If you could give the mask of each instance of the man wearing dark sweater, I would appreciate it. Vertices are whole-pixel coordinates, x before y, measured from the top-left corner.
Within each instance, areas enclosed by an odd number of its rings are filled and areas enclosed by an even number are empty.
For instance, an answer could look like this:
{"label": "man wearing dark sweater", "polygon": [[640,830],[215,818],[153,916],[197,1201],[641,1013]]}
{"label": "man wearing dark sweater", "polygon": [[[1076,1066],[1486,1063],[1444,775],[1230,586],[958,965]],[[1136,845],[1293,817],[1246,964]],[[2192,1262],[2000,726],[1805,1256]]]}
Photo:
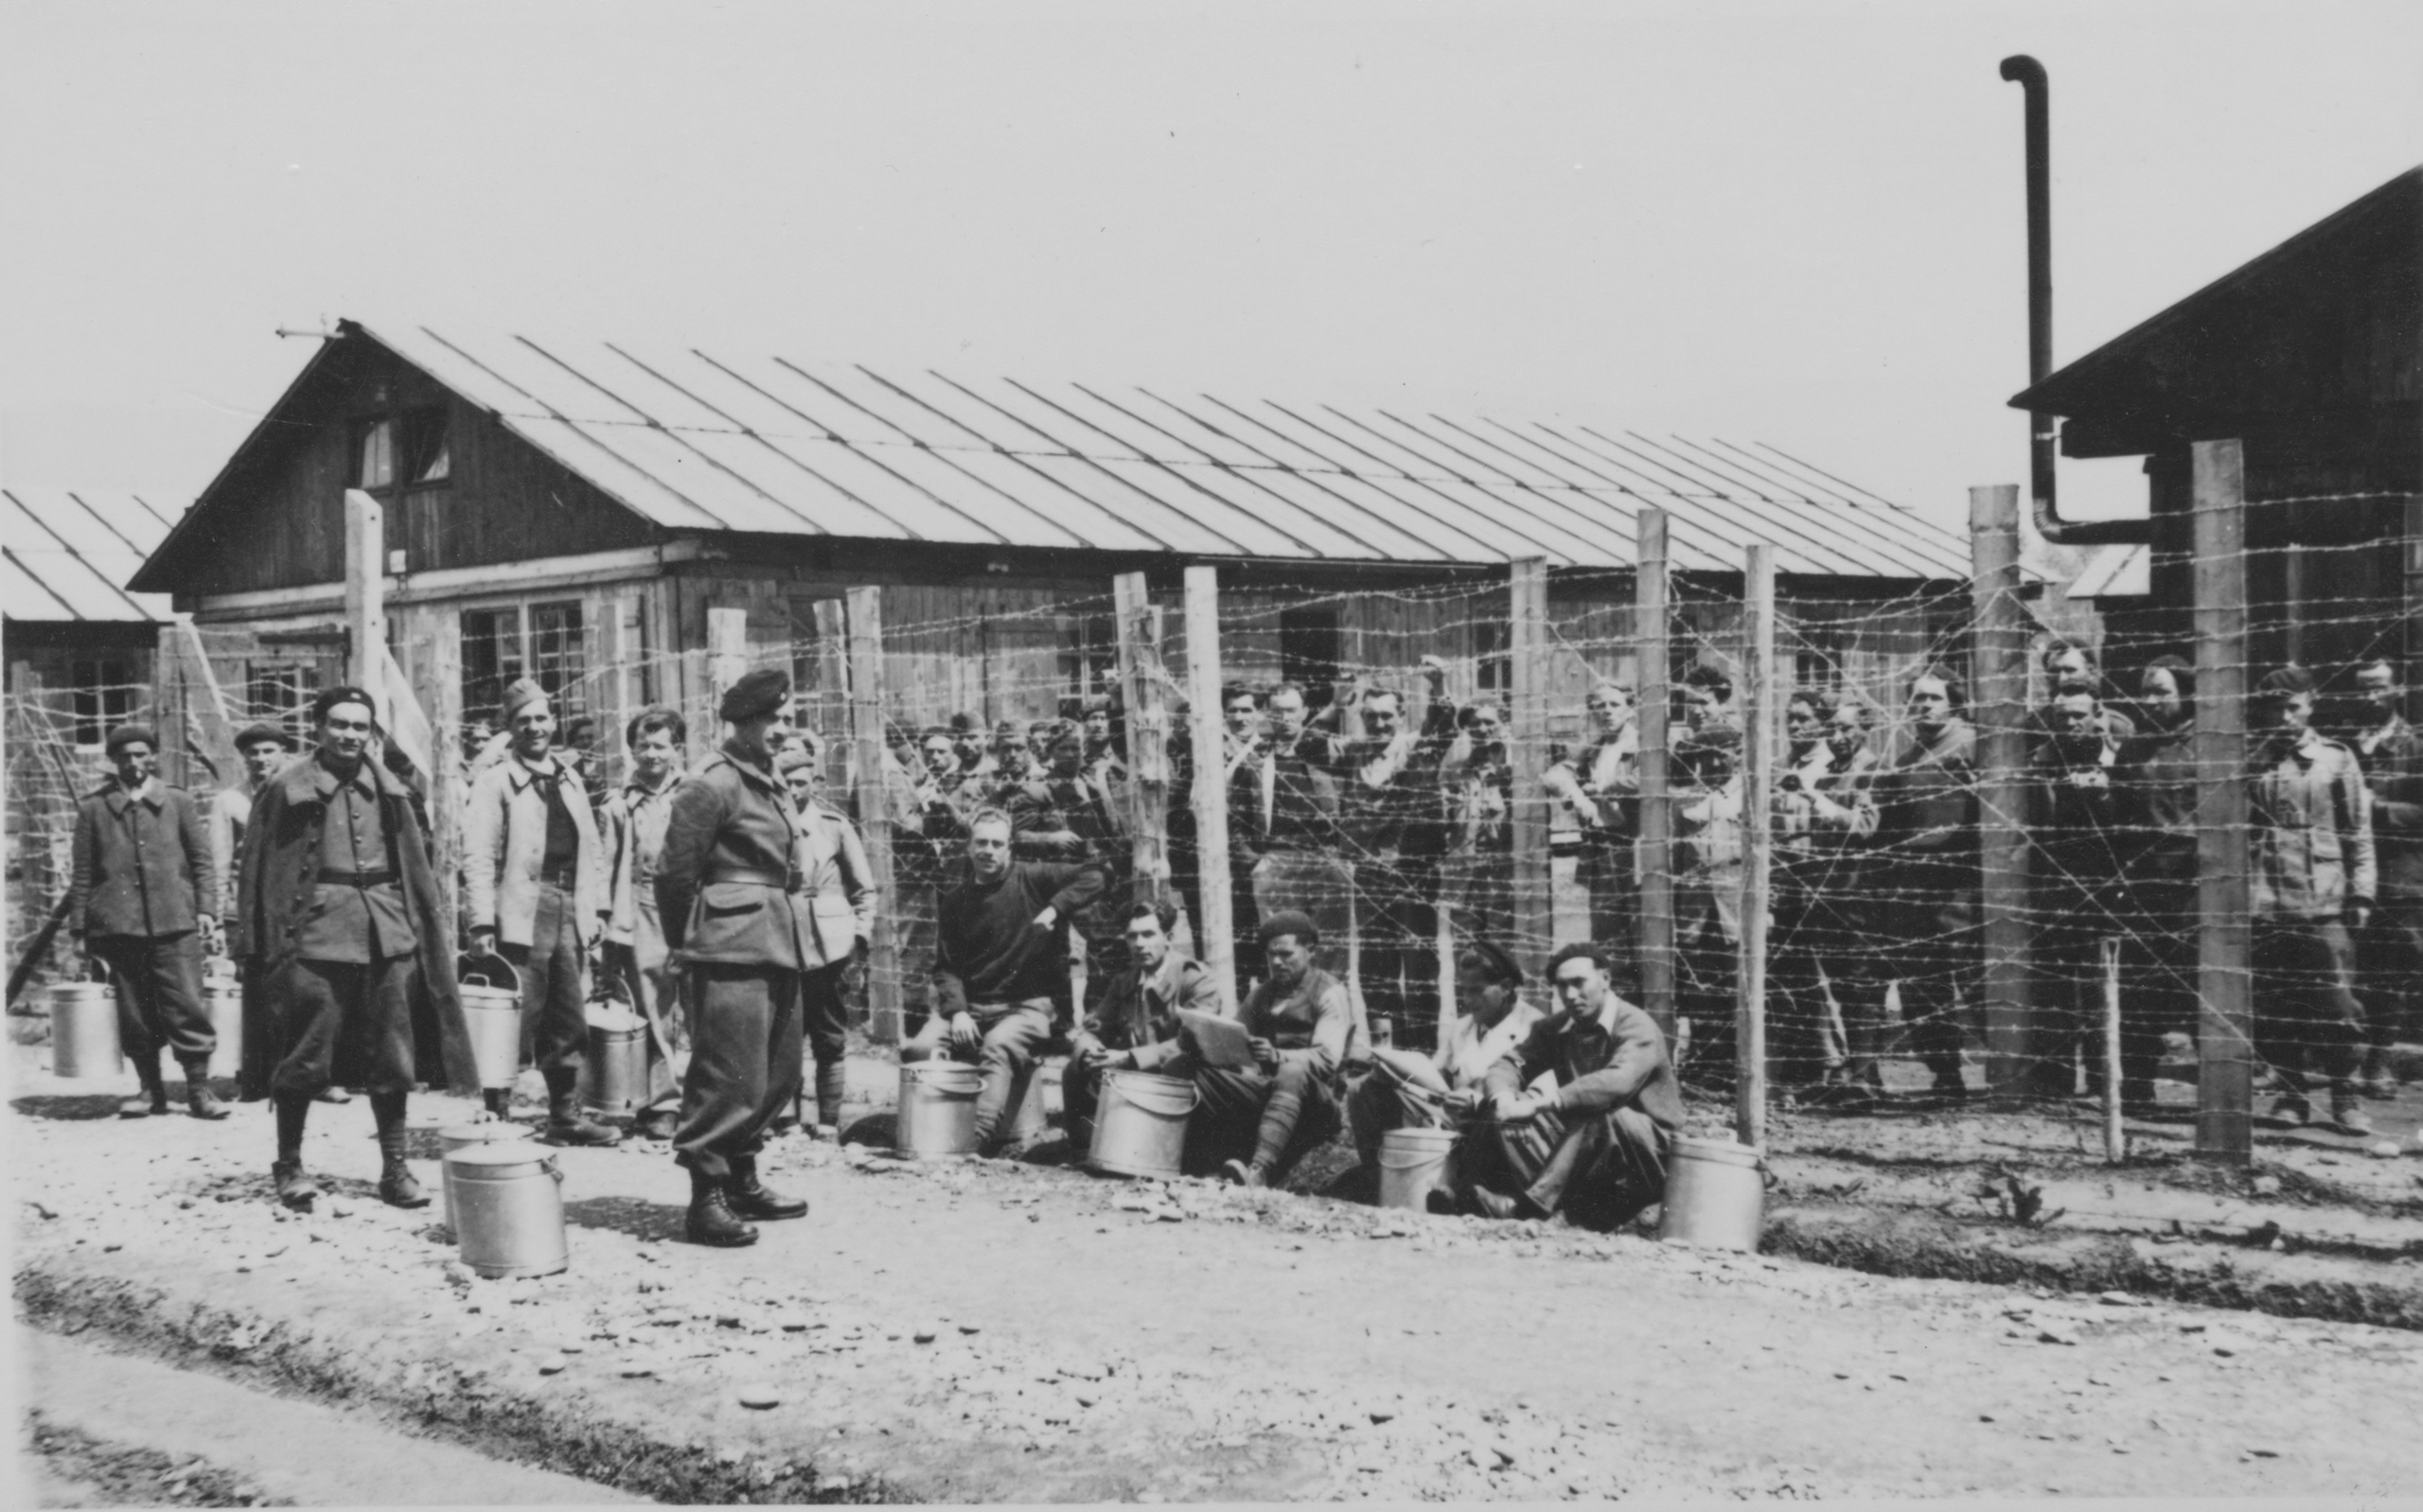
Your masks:
{"label": "man wearing dark sweater", "polygon": [[984,808],[970,816],[964,865],[946,883],[938,904],[938,940],[933,979],[934,1011],[919,1033],[902,1047],[904,1061],[944,1054],[983,1068],[975,1129],[980,1153],[997,1153],[995,1133],[1015,1094],[1022,1091],[1038,1048],[1052,1032],[1053,975],[1066,967],[1058,924],[1101,894],[1105,881],[1098,862],[1014,861],[1011,856],[1012,819],[999,808]]}
{"label": "man wearing dark sweater", "polygon": [[[1451,1107],[1469,1114],[1486,1102],[1496,1120],[1505,1165],[1525,1187],[1515,1195],[1476,1187],[1472,1202],[1484,1216],[1546,1218],[1562,1210],[1591,1226],[1613,1227],[1662,1198],[1670,1143],[1684,1122],[1684,1107],[1664,1036],[1646,1012],[1611,992],[1606,959],[1595,944],[1572,944],[1557,952],[1549,969],[1559,1008],[1485,1075],[1478,1092],[1452,1095]],[[1557,1085],[1535,1093],[1524,1090],[1551,1070]]]}

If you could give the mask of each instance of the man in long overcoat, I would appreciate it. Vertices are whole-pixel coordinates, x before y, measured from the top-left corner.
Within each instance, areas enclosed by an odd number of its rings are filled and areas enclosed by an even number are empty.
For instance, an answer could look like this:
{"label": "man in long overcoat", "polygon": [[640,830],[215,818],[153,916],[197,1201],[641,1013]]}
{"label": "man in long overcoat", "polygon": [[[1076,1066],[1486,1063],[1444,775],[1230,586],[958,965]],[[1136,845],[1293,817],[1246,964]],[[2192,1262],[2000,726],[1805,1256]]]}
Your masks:
{"label": "man in long overcoat", "polygon": [[380,1197],[395,1205],[417,1208],[428,1202],[404,1162],[406,1096],[416,1082],[441,1083],[465,1096],[476,1094],[480,1081],[457,993],[451,939],[421,827],[407,789],[368,753],[375,720],[371,696],[357,687],[327,689],[313,701],[317,752],[291,763],[262,787],[245,834],[231,953],[245,966],[257,1013],[247,1014],[243,1071],[246,1097],[271,1096],[275,1101],[277,1153],[273,1172],[279,1200],[307,1210],[319,1189],[302,1167],[302,1142],[312,1099],[333,1082],[368,1091],[382,1159]]}

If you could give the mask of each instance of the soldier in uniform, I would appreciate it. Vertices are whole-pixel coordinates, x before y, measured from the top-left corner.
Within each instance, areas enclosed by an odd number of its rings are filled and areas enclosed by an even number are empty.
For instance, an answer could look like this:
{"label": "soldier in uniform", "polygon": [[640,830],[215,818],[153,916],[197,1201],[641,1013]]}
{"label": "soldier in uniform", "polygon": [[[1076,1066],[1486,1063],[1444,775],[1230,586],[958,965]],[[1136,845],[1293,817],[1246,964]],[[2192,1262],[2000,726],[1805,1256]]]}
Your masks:
{"label": "soldier in uniform", "polygon": [[586,988],[587,951],[600,938],[610,917],[604,853],[579,775],[551,750],[555,724],[548,695],[535,680],[522,677],[505,690],[503,706],[512,739],[511,754],[476,779],[464,820],[466,902],[474,954],[501,952],[521,976],[523,1049],[544,1077],[550,1110],[544,1137],[564,1145],[610,1146],[619,1140],[615,1131],[584,1116],[578,1083],[587,1046]]}
{"label": "soldier in uniform", "polygon": [[308,1210],[319,1188],[302,1168],[302,1137],[313,1096],[335,1081],[368,1090],[382,1159],[381,1200],[413,1208],[428,1202],[404,1162],[406,1099],[416,1081],[441,1081],[467,1096],[480,1083],[456,991],[451,938],[409,790],[367,753],[374,719],[371,695],[357,687],[323,691],[312,704],[319,750],[288,765],[262,788],[245,835],[232,952],[246,965],[261,1013],[248,1016],[243,1074],[249,1096],[263,1088],[275,1099],[277,1156],[272,1170],[282,1204]]}
{"label": "soldier in uniform", "polygon": [[813,908],[797,866],[804,839],[801,816],[772,767],[793,732],[789,677],[778,669],[758,669],[740,677],[723,695],[717,712],[733,730],[720,748],[677,789],[656,878],[659,918],[691,981],[693,1046],[674,1149],[693,1182],[685,1232],[692,1242],[730,1248],[753,1243],[758,1233],[751,1222],[802,1218],[808,1204],[763,1186],[755,1170],[766,1130],[796,1098],[801,1081],[805,966],[819,961]]}
{"label": "soldier in uniform", "polygon": [[120,1116],[138,1117],[169,1111],[161,1064],[163,1048],[172,1050],[186,1073],[189,1112],[205,1120],[227,1116],[209,1088],[208,1063],[217,1043],[202,993],[204,945],[216,949],[221,889],[199,807],[186,792],[158,782],[156,739],[148,725],[127,724],[110,731],[104,746],[115,770],[112,782],[80,801],[74,829],[68,927],[82,950],[109,966],[116,981],[121,1044],[137,1070],[143,1091],[120,1106]]}
{"label": "soldier in uniform", "polygon": [[673,1048],[686,1029],[681,976],[672,962],[657,904],[655,879],[675,792],[681,779],[681,753],[686,740],[686,723],[679,711],[657,705],[635,714],[626,730],[632,775],[608,800],[603,813],[609,880],[608,959],[648,1026],[647,1099],[635,1117],[634,1132],[646,1138],[671,1139],[678,1122],[681,1094],[672,1067]]}

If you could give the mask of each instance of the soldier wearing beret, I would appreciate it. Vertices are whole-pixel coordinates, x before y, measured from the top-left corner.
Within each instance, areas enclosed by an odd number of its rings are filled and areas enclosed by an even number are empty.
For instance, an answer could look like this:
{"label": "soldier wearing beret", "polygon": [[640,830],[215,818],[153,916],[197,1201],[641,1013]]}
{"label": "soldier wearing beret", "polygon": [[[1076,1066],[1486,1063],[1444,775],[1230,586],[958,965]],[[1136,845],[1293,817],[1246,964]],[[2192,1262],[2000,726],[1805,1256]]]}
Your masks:
{"label": "soldier wearing beret", "polygon": [[120,1116],[138,1117],[168,1111],[161,1066],[162,1050],[170,1048],[186,1073],[189,1112],[209,1120],[227,1116],[208,1086],[208,1064],[216,1042],[203,995],[202,966],[204,944],[216,947],[221,875],[213,862],[199,807],[186,793],[158,782],[156,739],[148,725],[129,724],[111,730],[104,746],[115,769],[113,782],[80,801],[73,835],[68,929],[87,953],[108,964],[116,978],[121,1044],[136,1068],[143,1092],[120,1105]]}
{"label": "soldier wearing beret", "polygon": [[280,1201],[308,1209],[319,1189],[302,1165],[303,1137],[312,1098],[335,1081],[367,1089],[383,1161],[379,1195],[393,1205],[417,1208],[428,1201],[404,1161],[406,1099],[416,1081],[444,1082],[466,1096],[480,1085],[453,973],[452,940],[410,792],[368,752],[374,719],[372,697],[358,687],[325,690],[313,702],[317,752],[285,765],[259,793],[245,833],[232,950],[247,970],[256,1012],[247,1012],[243,1076],[247,1097],[266,1091],[275,1100],[277,1154],[273,1172]]}
{"label": "soldier wearing beret", "polygon": [[763,1186],[755,1167],[767,1129],[798,1095],[802,1067],[805,973],[824,960],[807,880],[798,869],[805,842],[802,817],[773,767],[793,731],[789,677],[777,669],[744,674],[724,694],[717,712],[733,729],[730,737],[676,792],[656,875],[659,917],[691,980],[693,1046],[674,1149],[693,1182],[685,1232],[692,1242],[731,1248],[754,1242],[758,1233],[750,1222],[804,1218],[808,1204]]}
{"label": "soldier wearing beret", "polygon": [[475,954],[502,953],[520,974],[524,1054],[538,1065],[550,1098],[545,1138],[563,1145],[608,1146],[619,1141],[615,1132],[584,1116],[577,1086],[587,1046],[586,973],[588,949],[602,938],[611,916],[605,857],[582,780],[552,749],[555,723],[548,694],[535,680],[522,677],[504,691],[504,710],[511,739],[510,754],[474,781],[464,822],[465,900]]}

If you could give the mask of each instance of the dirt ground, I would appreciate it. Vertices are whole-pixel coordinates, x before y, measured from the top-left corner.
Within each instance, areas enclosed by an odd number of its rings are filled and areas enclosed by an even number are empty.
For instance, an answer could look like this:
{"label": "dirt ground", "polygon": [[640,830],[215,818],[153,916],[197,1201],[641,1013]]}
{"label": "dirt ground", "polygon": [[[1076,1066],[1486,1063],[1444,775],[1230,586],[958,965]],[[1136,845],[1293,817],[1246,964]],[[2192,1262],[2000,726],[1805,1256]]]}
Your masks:
{"label": "dirt ground", "polygon": [[[22,1059],[9,1126],[17,1203],[15,1280],[21,1314],[46,1330],[84,1333],[640,1494],[684,1500],[1163,1500],[1558,1498],[1619,1494],[2406,1494],[2423,1472],[2412,1415],[2423,1334],[1959,1282],[1883,1278],[1774,1257],[1682,1251],[1635,1237],[1388,1212],[1295,1194],[1109,1181],[1036,1164],[895,1162],[793,1138],[777,1146],[767,1173],[815,1205],[747,1252],[709,1252],[676,1242],[685,1183],[661,1145],[562,1152],[574,1263],[566,1275],[531,1281],[475,1281],[433,1217],[379,1205],[366,1109],[320,1109],[307,1155],[339,1188],[310,1217],[286,1216],[268,1198],[269,1113],[254,1104],[216,1126],[178,1117],[120,1122],[96,1082],[54,1082]],[[466,1117],[469,1104],[416,1098],[421,1130]]]}

